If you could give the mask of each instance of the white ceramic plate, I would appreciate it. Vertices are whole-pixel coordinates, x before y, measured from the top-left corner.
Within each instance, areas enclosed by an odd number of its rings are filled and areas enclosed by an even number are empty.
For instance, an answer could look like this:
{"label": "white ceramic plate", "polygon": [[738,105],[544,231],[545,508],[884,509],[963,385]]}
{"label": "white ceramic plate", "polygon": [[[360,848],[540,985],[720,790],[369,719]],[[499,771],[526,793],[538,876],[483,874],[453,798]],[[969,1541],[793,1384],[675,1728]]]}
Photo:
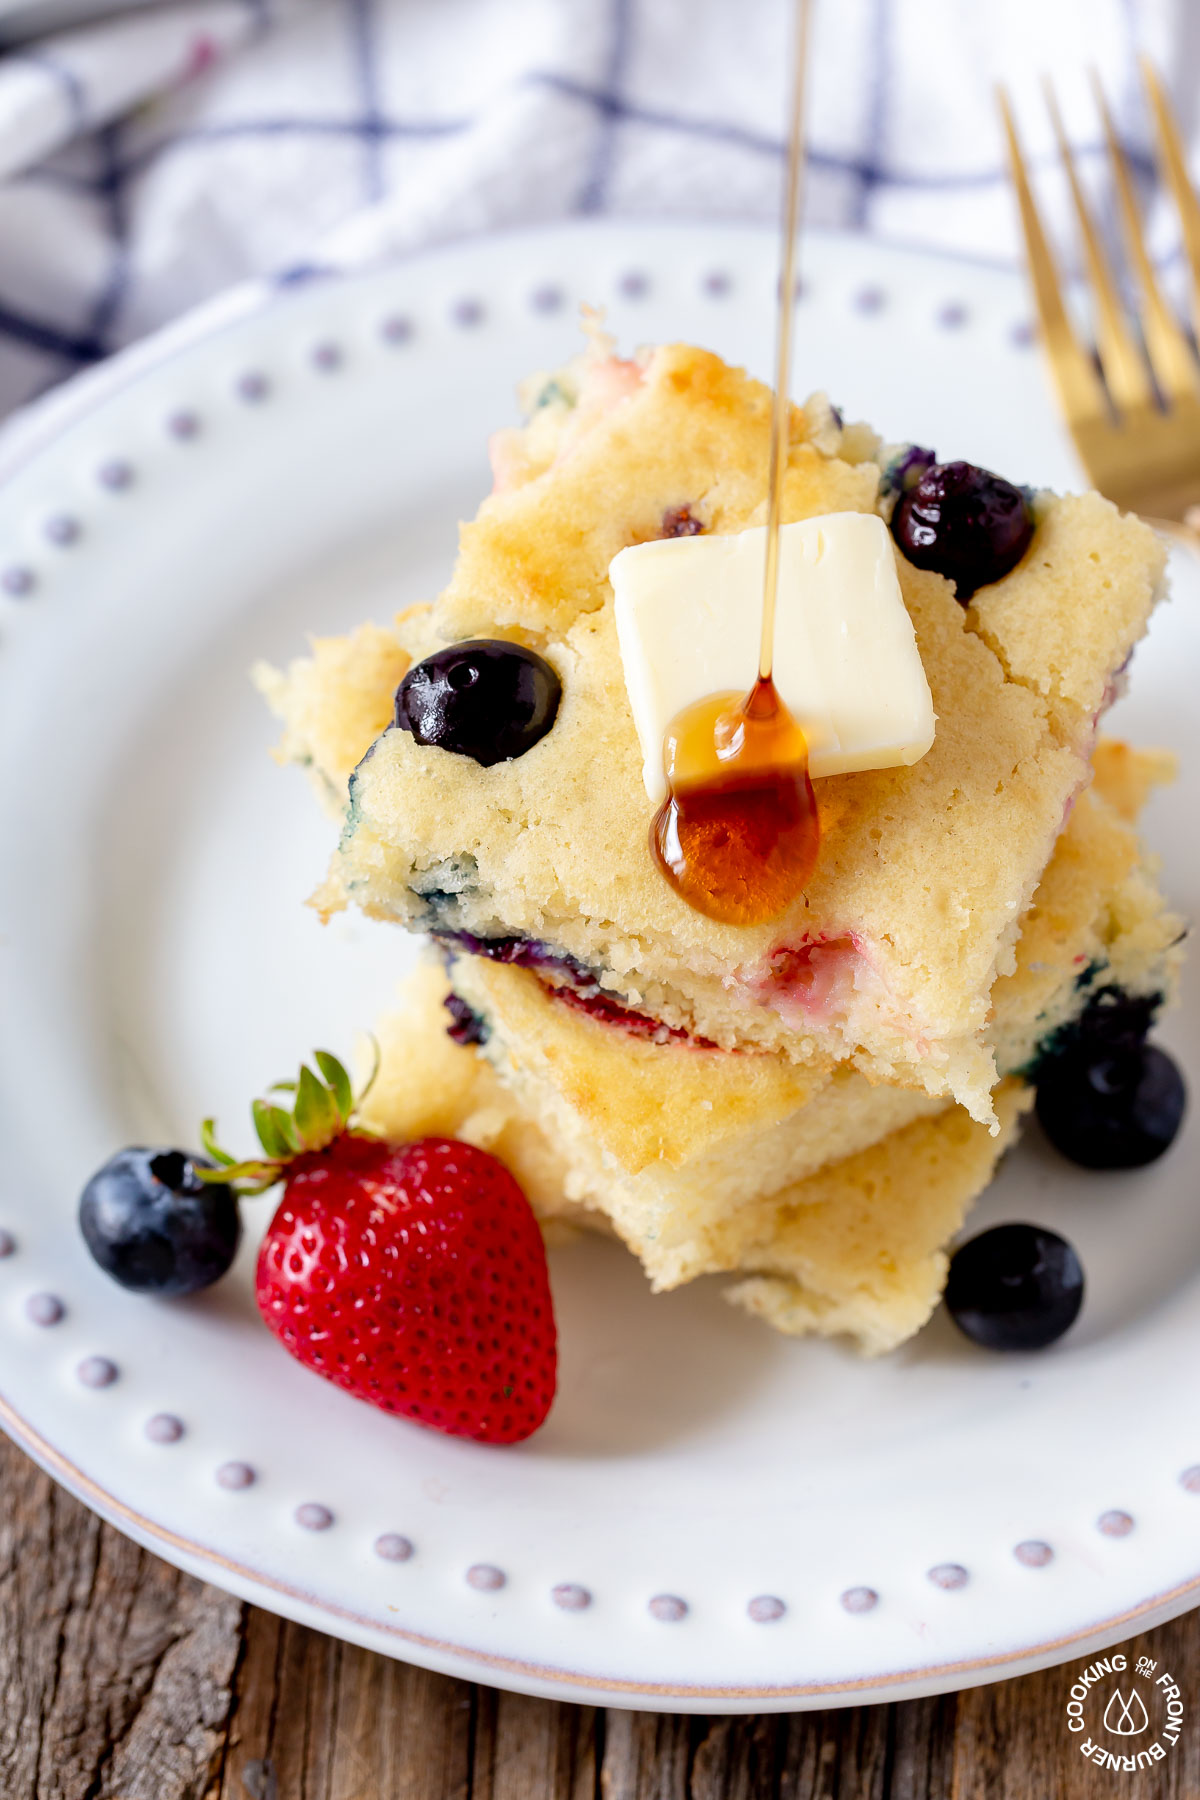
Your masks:
{"label": "white ceramic plate", "polygon": [[[267,760],[274,731],[245,677],[249,663],[435,592],[486,483],[485,436],[514,415],[513,383],[573,351],[577,299],[606,304],[621,339],[694,338],[765,374],[770,359],[775,245],[760,232],[591,226],[491,239],[359,279],[307,282],[198,342],[140,355],[59,413],[57,434],[10,470],[0,500],[0,941],[0,1226],[0,1390],[7,1429],[100,1513],[175,1562],[270,1607],[389,1653],[530,1692],[679,1709],[786,1709],[958,1687],[1078,1654],[1187,1607],[1200,1581],[1200,1423],[1191,1396],[1200,1363],[1200,1217],[1195,1188],[1196,1126],[1160,1165],[1134,1177],[1086,1177],[1031,1146],[1010,1159],[976,1221],[1028,1216],[1063,1229],[1085,1257],[1090,1295],[1078,1328],[1049,1354],[998,1359],[972,1349],[940,1318],[901,1354],[871,1365],[833,1345],[787,1342],[723,1305],[716,1282],[652,1299],[634,1262],[603,1242],[582,1242],[552,1258],[562,1342],[562,1390],[548,1427],[526,1447],[504,1452],[436,1437],[368,1410],[295,1365],[256,1320],[248,1241],[232,1279],[196,1301],[164,1305],[127,1296],[90,1265],[73,1223],[80,1183],[121,1142],[192,1142],[203,1110],[238,1128],[249,1098],[317,1042],[348,1049],[413,952],[403,933],[350,919],[324,930],[302,905],[331,841],[301,776]],[[852,415],[1028,481],[1069,484],[1075,476],[1021,326],[1026,304],[1015,276],[820,236],[808,245],[796,388],[825,385]],[[1199,618],[1195,584],[1157,618],[1119,723],[1185,751],[1184,777],[1147,820],[1174,898],[1186,911],[1200,899],[1195,835]],[[1187,1067],[1200,1070],[1195,999],[1165,1029]],[[388,1534],[414,1546],[403,1562],[374,1548]],[[591,1596],[585,1607],[562,1605],[562,1584]]]}

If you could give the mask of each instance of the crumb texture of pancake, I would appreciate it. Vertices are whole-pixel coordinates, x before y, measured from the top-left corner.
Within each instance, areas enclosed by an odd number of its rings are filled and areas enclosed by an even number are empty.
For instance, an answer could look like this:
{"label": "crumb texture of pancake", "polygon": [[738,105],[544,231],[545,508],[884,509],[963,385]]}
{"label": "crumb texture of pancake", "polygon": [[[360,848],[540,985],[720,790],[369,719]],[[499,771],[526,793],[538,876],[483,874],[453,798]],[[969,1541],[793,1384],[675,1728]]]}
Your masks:
{"label": "crumb texture of pancake", "polygon": [[[707,352],[673,344],[625,363],[600,347],[539,386],[530,424],[496,444],[497,488],[462,532],[455,572],[440,599],[387,627],[316,646],[312,658],[263,683],[285,726],[283,753],[307,762],[330,791],[347,790],[342,838],[315,903],[326,914],[347,905],[445,938],[524,939],[570,961],[620,1002],[722,1047],[774,1051],[816,1075],[846,1061],[870,1080],[965,1104],[975,1119],[996,1126],[990,1096],[998,1075],[992,989],[1014,972],[1017,932],[1088,772],[1096,719],[1146,622],[1162,581],[1164,551],[1152,531],[1095,496],[1037,496],[1034,540],[1019,566],[961,607],[949,582],[896,560],[939,720],[934,748],[914,767],[834,777],[817,784],[824,843],[810,886],[779,922],[751,928],[722,925],[693,912],[660,877],[646,847],[650,814],[615,632],[607,564],[626,545],[661,536],[683,514],[709,532],[734,532],[763,521],[770,392]],[[559,673],[564,693],[554,728],[525,755],[487,768],[388,728],[396,672],[447,643],[473,636],[506,636],[535,647]],[[861,427],[841,429],[826,404],[794,409],[783,518],[888,507],[876,439]]]}
{"label": "crumb texture of pancake", "polygon": [[251,674],[265,700],[286,725],[275,754],[280,763],[295,762],[307,770],[322,804],[339,819],[345,811],[348,785],[355,768],[372,743],[393,723],[395,689],[410,665],[410,657],[394,630],[366,622],[348,636],[310,638],[309,656],[295,659],[283,673],[260,661]]}
{"label": "crumb texture of pancake", "polygon": [[991,1030],[1001,1073],[1029,1073],[1060,1031],[1077,1019],[1096,996],[1112,989],[1154,1002],[1156,1011],[1173,1000],[1183,956],[1185,922],[1167,904],[1157,881],[1157,861],[1146,852],[1134,824],[1152,788],[1174,779],[1175,757],[1160,750],[1140,750],[1113,739],[1100,739],[1094,752],[1094,784],[1079,796],[1021,926],[1014,972],[997,980],[993,990]]}

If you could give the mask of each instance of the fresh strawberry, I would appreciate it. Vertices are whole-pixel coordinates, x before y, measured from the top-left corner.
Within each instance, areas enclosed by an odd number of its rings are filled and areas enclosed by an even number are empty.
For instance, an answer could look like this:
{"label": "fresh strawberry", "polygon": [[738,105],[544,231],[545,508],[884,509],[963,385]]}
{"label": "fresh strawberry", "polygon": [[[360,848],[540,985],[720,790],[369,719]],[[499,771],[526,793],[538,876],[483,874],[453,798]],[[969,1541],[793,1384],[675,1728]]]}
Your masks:
{"label": "fresh strawberry", "polygon": [[527,1200],[509,1172],[491,1155],[466,1143],[433,1137],[397,1147],[354,1126],[349,1080],[335,1059],[322,1052],[316,1056],[324,1081],[302,1069],[293,1113],[258,1101],[254,1116],[267,1156],[258,1162],[235,1164],[214,1144],[211,1121],[203,1127],[205,1146],[222,1166],[212,1174],[259,1192],[283,1178],[285,1190],[259,1251],[256,1300],[266,1323],[298,1360],[362,1400],[447,1433],[496,1444],[520,1442],[544,1423],[556,1386],[556,1332],[543,1240]]}

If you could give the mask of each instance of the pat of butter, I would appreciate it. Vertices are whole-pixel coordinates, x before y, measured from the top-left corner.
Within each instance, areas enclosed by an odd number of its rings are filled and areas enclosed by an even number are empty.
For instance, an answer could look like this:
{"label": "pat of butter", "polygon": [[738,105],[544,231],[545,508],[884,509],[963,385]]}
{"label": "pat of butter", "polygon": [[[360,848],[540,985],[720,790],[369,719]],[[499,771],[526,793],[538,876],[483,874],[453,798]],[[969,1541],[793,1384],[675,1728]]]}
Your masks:
{"label": "pat of butter", "polygon": [[[930,750],[936,721],[929,687],[897,578],[890,534],[877,514],[833,513],[782,527],[773,670],[777,691],[808,737],[811,777],[912,764]],[[616,623],[628,694],[643,755],[645,791],[656,804],[666,796],[662,746],[667,727],[683,708],[717,691],[750,690],[757,673],[766,535],[762,527],[731,535],[699,535],[654,541],[624,549],[610,563]]]}

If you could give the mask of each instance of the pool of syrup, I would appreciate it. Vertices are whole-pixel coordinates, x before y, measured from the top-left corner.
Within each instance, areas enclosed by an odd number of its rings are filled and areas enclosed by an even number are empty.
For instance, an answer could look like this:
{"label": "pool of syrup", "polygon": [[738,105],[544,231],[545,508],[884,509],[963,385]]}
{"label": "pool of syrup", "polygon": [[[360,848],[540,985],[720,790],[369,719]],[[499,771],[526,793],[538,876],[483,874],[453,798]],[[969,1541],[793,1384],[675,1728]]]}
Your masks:
{"label": "pool of syrup", "polygon": [[720,922],[742,925],[764,924],[780,916],[802,892],[816,862],[820,839],[818,810],[808,768],[808,742],[767,676],[759,678],[747,696],[731,692],[707,696],[679,714],[668,729],[664,751],[668,793],[651,826],[651,848],[667,880],[693,908]]}

